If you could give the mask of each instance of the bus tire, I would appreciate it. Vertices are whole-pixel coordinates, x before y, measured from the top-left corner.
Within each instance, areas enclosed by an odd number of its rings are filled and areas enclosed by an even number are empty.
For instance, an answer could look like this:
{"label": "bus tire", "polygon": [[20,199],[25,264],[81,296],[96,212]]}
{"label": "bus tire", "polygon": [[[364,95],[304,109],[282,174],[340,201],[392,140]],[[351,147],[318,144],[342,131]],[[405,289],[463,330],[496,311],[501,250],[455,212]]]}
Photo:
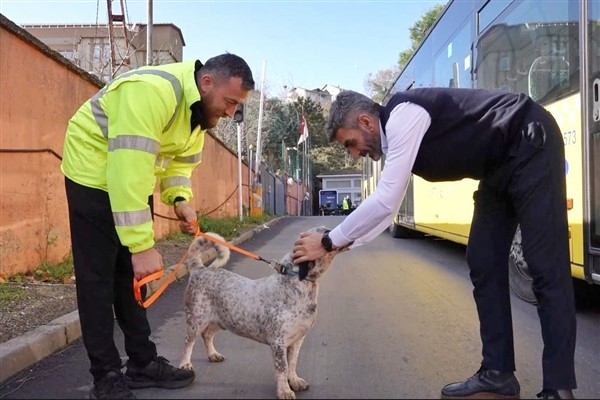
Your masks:
{"label": "bus tire", "polygon": [[532,286],[533,280],[529,272],[528,267],[523,255],[521,240],[521,233],[519,227],[515,234],[511,248],[509,258],[509,280],[510,288],[517,297],[531,304],[537,305],[537,300],[533,291]]}
{"label": "bus tire", "polygon": [[388,229],[390,234],[393,238],[412,239],[416,238],[420,238],[424,236],[422,233],[406,227],[402,225],[397,224],[393,222]]}

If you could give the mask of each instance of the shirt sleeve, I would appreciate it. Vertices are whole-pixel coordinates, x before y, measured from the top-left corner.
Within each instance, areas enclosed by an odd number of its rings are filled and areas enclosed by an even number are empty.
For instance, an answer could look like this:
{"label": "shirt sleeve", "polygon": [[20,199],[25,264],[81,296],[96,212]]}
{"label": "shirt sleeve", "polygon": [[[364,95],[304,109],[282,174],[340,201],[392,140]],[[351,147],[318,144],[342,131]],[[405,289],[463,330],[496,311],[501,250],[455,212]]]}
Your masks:
{"label": "shirt sleeve", "polygon": [[148,204],[148,196],[152,194],[156,181],[154,170],[156,157],[160,150],[160,135],[175,108],[175,98],[167,98],[152,85],[145,82],[127,82],[119,83],[118,90],[109,91],[105,97],[108,120],[108,135],[109,147],[107,155],[106,177],[108,193],[118,236],[122,245],[129,248],[132,253],[138,253],[154,246],[154,235],[151,210]]}
{"label": "shirt sleeve", "polygon": [[388,144],[385,162],[380,181],[377,185],[375,191],[367,198],[335,228],[331,231],[329,235],[334,245],[338,247],[354,242],[351,248],[358,247],[371,241],[385,230],[391,223],[400,206],[406,190],[414,163],[423,137],[431,124],[431,118],[428,112],[421,106],[408,102],[404,102],[397,105],[392,111],[385,127],[386,136]]}

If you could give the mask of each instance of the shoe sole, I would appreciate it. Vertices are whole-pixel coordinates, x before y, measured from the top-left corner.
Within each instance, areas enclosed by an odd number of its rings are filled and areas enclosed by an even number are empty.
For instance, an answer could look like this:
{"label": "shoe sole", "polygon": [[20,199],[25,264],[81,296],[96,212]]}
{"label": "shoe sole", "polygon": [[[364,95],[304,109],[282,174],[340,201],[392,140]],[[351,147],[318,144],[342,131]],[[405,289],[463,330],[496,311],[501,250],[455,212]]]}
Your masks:
{"label": "shoe sole", "polygon": [[466,396],[452,396],[441,394],[441,399],[520,399],[520,394],[514,395],[501,395],[496,393],[486,392],[479,392]]}
{"label": "shoe sole", "polygon": [[[89,393],[88,396],[89,399],[99,399],[96,395],[94,389],[95,388],[92,388]],[[133,397],[131,397],[129,398],[135,399],[135,396],[130,392]]]}
{"label": "shoe sole", "polygon": [[134,381],[126,377],[125,379],[128,387],[131,389],[141,389],[155,387],[167,389],[177,389],[185,387],[189,385],[195,380],[195,376],[188,379],[179,381]]}

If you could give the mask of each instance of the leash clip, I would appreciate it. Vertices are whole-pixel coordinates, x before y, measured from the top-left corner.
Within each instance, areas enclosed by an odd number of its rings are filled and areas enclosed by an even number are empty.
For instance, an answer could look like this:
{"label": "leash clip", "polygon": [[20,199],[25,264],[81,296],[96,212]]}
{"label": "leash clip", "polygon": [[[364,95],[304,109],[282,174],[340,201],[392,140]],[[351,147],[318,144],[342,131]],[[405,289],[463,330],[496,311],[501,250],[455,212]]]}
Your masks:
{"label": "leash clip", "polygon": [[284,265],[275,260],[269,260],[268,262],[267,260],[269,267],[280,273],[284,273],[286,268]]}

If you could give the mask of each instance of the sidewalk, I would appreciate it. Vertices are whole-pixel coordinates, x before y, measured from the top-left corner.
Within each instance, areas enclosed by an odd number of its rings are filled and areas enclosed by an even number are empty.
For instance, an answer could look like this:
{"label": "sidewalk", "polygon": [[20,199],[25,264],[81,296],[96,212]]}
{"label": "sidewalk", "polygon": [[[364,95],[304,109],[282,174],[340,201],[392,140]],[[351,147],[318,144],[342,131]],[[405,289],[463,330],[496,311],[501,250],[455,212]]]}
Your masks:
{"label": "sidewalk", "polygon": [[[5,381],[11,377],[68,345],[81,337],[78,311],[76,310],[64,316],[58,318],[43,326],[0,344],[0,383]],[[250,239],[257,233],[264,229],[269,227],[286,217],[276,217],[268,222],[242,234],[229,242],[236,246]],[[174,265],[166,269],[162,279],[157,281],[151,282],[147,285],[148,296],[155,292],[175,266]],[[203,262],[207,263],[217,255],[214,249],[203,255]],[[176,279],[180,279],[188,274],[187,268],[184,264],[177,272]]]}

